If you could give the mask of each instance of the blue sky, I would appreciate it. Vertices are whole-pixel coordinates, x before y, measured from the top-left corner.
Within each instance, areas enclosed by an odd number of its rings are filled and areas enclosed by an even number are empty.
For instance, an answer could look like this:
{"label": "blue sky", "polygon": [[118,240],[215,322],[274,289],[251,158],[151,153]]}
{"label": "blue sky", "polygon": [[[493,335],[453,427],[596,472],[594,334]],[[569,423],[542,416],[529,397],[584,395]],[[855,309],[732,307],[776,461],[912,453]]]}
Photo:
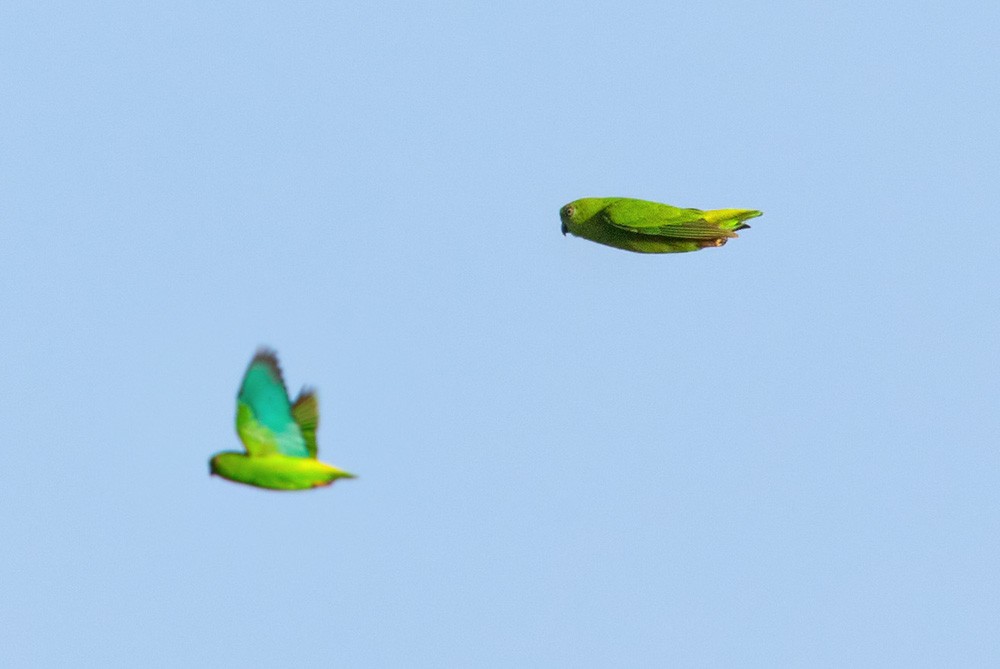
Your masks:
{"label": "blue sky", "polygon": [[[721,666],[997,666],[1000,387],[998,261],[993,231],[1000,157],[996,3],[390,3],[2,3],[0,7],[0,421],[5,463],[0,473],[0,659],[5,666]],[[233,428],[237,383],[260,344],[277,348],[290,386],[316,385],[321,399],[320,456],[361,476],[303,495],[264,492],[208,477],[209,455],[239,446]],[[682,255],[640,256],[559,235],[558,207],[581,196],[634,196],[683,206],[760,208],[766,215],[724,248]]]}

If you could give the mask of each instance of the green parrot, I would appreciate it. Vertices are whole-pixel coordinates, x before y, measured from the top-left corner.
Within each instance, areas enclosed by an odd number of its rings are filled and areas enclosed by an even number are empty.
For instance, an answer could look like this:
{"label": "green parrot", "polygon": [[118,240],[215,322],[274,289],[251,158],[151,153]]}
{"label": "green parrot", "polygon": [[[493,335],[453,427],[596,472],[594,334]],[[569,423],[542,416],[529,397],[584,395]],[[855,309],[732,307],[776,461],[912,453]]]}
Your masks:
{"label": "green parrot", "polygon": [[569,233],[609,246],[641,253],[671,253],[695,251],[708,247],[723,246],[729,238],[739,237],[735,231],[751,227],[743,221],[762,215],[762,211],[737,209],[702,210],[689,208],[680,208],[656,202],[626,198],[583,198],[565,205],[560,211],[563,235]]}
{"label": "green parrot", "polygon": [[329,485],[339,478],[356,478],[352,474],[317,460],[316,432],[319,418],[317,397],[313,391],[304,388],[294,403],[290,402],[276,355],[272,350],[260,349],[252,359],[245,374],[237,399],[236,430],[246,449],[246,453],[230,451],[215,454],[210,461],[210,473],[233,481],[263,488],[279,490],[302,490]]}

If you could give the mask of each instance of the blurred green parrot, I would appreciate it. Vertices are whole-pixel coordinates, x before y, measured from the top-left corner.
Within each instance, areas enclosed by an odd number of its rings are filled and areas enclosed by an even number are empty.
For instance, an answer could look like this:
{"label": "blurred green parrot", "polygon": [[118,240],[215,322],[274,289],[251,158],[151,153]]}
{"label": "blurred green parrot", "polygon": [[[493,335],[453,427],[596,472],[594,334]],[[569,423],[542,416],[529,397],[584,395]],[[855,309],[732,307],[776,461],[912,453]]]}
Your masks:
{"label": "blurred green parrot", "polygon": [[563,234],[569,233],[596,242],[621,249],[642,253],[671,253],[695,251],[708,247],[723,246],[729,238],[739,237],[735,231],[751,227],[743,221],[762,215],[762,211],[737,209],[702,210],[689,208],[680,208],[656,202],[626,198],[583,198],[565,205],[560,211]]}
{"label": "blurred green parrot", "polygon": [[301,490],[329,485],[339,478],[355,478],[352,474],[317,460],[316,432],[319,418],[318,402],[314,391],[303,388],[294,404],[290,402],[276,355],[272,350],[261,349],[254,356],[245,374],[237,399],[236,430],[246,449],[246,453],[230,451],[215,454],[210,461],[210,473],[237,482],[273,490]]}

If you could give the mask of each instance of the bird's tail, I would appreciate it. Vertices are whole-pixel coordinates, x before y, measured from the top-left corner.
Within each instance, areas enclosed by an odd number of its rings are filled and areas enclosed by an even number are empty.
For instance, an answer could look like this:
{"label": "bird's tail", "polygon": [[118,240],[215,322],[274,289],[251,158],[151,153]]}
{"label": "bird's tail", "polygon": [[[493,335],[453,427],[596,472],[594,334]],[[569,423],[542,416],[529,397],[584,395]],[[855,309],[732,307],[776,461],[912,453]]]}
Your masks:
{"label": "bird's tail", "polygon": [[704,218],[709,221],[717,224],[722,228],[734,231],[750,228],[750,226],[743,221],[763,215],[763,211],[753,210],[727,209],[704,211]]}

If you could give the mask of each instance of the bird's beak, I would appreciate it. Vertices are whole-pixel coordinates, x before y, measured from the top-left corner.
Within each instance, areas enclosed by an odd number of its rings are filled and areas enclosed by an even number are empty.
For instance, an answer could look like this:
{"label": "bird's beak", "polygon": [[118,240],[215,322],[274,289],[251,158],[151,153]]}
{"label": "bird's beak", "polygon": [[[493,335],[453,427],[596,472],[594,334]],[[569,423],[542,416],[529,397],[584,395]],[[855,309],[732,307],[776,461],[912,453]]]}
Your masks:
{"label": "bird's beak", "polygon": [[563,236],[567,235],[568,229],[568,228],[565,222],[562,222],[561,229]]}

